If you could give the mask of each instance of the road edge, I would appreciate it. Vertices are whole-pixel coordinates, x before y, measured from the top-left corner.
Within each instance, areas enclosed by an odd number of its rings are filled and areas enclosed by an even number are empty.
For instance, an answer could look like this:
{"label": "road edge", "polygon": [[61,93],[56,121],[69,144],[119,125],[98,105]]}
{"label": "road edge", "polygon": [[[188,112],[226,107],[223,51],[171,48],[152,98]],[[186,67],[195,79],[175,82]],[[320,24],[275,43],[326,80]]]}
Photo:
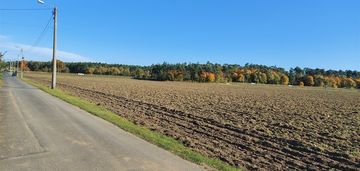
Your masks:
{"label": "road edge", "polygon": [[171,152],[175,154],[184,159],[203,166],[207,166],[223,171],[231,171],[246,170],[243,168],[239,168],[232,166],[225,162],[215,158],[206,157],[198,152],[194,151],[187,147],[186,147],[180,142],[172,137],[166,136],[154,131],[152,131],[144,127],[137,125],[114,113],[106,109],[102,106],[99,106],[88,101],[71,95],[61,90],[57,89],[51,89],[48,87],[35,82],[28,79],[21,79],[25,82],[43,91],[68,103],[78,107],[88,112],[109,122],[126,131],[151,143],[161,148]]}

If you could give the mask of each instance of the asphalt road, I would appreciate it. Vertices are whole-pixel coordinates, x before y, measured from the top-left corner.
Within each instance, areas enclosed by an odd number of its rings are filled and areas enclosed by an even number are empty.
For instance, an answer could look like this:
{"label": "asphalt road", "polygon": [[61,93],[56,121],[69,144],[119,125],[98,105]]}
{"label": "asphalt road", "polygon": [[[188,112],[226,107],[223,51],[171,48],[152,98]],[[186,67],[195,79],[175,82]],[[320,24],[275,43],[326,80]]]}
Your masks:
{"label": "asphalt road", "polygon": [[5,73],[4,81],[4,85],[0,90],[0,170],[115,170],[199,170],[203,168],[182,159],[177,156],[172,154],[128,133],[113,125],[78,108],[49,95]]}

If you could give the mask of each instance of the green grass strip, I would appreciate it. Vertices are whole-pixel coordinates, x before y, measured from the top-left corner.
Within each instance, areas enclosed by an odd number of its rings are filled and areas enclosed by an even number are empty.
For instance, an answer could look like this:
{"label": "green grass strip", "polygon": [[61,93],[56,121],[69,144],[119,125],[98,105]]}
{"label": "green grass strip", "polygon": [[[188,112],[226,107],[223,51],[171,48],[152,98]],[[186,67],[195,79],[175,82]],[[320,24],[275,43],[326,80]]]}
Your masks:
{"label": "green grass strip", "polygon": [[0,87],[2,87],[3,83],[3,72],[0,72]]}
{"label": "green grass strip", "polygon": [[51,89],[48,87],[34,82],[28,79],[22,79],[26,82],[32,85],[49,94],[59,98],[71,104],[79,107],[84,110],[109,122],[110,122],[124,130],[133,134],[164,149],[169,151],[185,159],[193,162],[200,165],[206,165],[214,168],[220,170],[225,171],[242,170],[232,166],[218,159],[212,158],[207,157],[186,147],[179,141],[171,137],[163,135],[157,132],[152,131],[144,127],[137,125],[114,113],[106,109],[102,106],[97,106],[97,105],[85,100],[71,95],[61,90],[57,89]]}

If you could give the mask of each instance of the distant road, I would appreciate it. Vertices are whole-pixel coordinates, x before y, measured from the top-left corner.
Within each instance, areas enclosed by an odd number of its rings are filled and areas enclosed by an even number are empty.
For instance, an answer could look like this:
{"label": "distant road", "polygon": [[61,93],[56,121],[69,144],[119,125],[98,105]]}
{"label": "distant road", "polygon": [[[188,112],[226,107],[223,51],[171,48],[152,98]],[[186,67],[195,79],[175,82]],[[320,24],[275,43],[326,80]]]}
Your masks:
{"label": "distant road", "polygon": [[10,76],[9,74],[5,74],[4,79],[4,85],[0,90],[0,170],[134,170],[202,170],[199,166],[193,164],[130,134],[111,124],[80,109],[47,94]]}

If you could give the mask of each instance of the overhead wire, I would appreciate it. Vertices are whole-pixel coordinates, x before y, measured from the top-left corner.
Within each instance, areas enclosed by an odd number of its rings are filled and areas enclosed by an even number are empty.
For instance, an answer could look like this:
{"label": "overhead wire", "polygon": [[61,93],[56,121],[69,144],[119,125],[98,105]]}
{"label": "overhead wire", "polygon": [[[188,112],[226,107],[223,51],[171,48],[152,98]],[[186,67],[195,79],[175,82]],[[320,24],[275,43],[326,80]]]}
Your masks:
{"label": "overhead wire", "polygon": [[35,47],[40,43],[44,36],[47,31],[48,30],[53,17],[53,15],[52,13],[47,23],[40,34],[39,35],[30,48],[25,51],[31,52],[34,48]]}
{"label": "overhead wire", "polygon": [[23,9],[19,8],[20,9],[12,8],[0,8],[0,11],[42,11],[47,10],[51,10],[54,8],[21,8]]}
{"label": "overhead wire", "polygon": [[[47,23],[43,29],[40,34],[36,39],[32,45],[27,49],[25,51],[31,52],[34,48],[35,47],[40,43],[48,29],[53,17],[53,15],[52,13]],[[53,10],[53,8],[0,8],[0,12],[4,12],[9,11],[9,12],[14,11],[40,11]]]}

